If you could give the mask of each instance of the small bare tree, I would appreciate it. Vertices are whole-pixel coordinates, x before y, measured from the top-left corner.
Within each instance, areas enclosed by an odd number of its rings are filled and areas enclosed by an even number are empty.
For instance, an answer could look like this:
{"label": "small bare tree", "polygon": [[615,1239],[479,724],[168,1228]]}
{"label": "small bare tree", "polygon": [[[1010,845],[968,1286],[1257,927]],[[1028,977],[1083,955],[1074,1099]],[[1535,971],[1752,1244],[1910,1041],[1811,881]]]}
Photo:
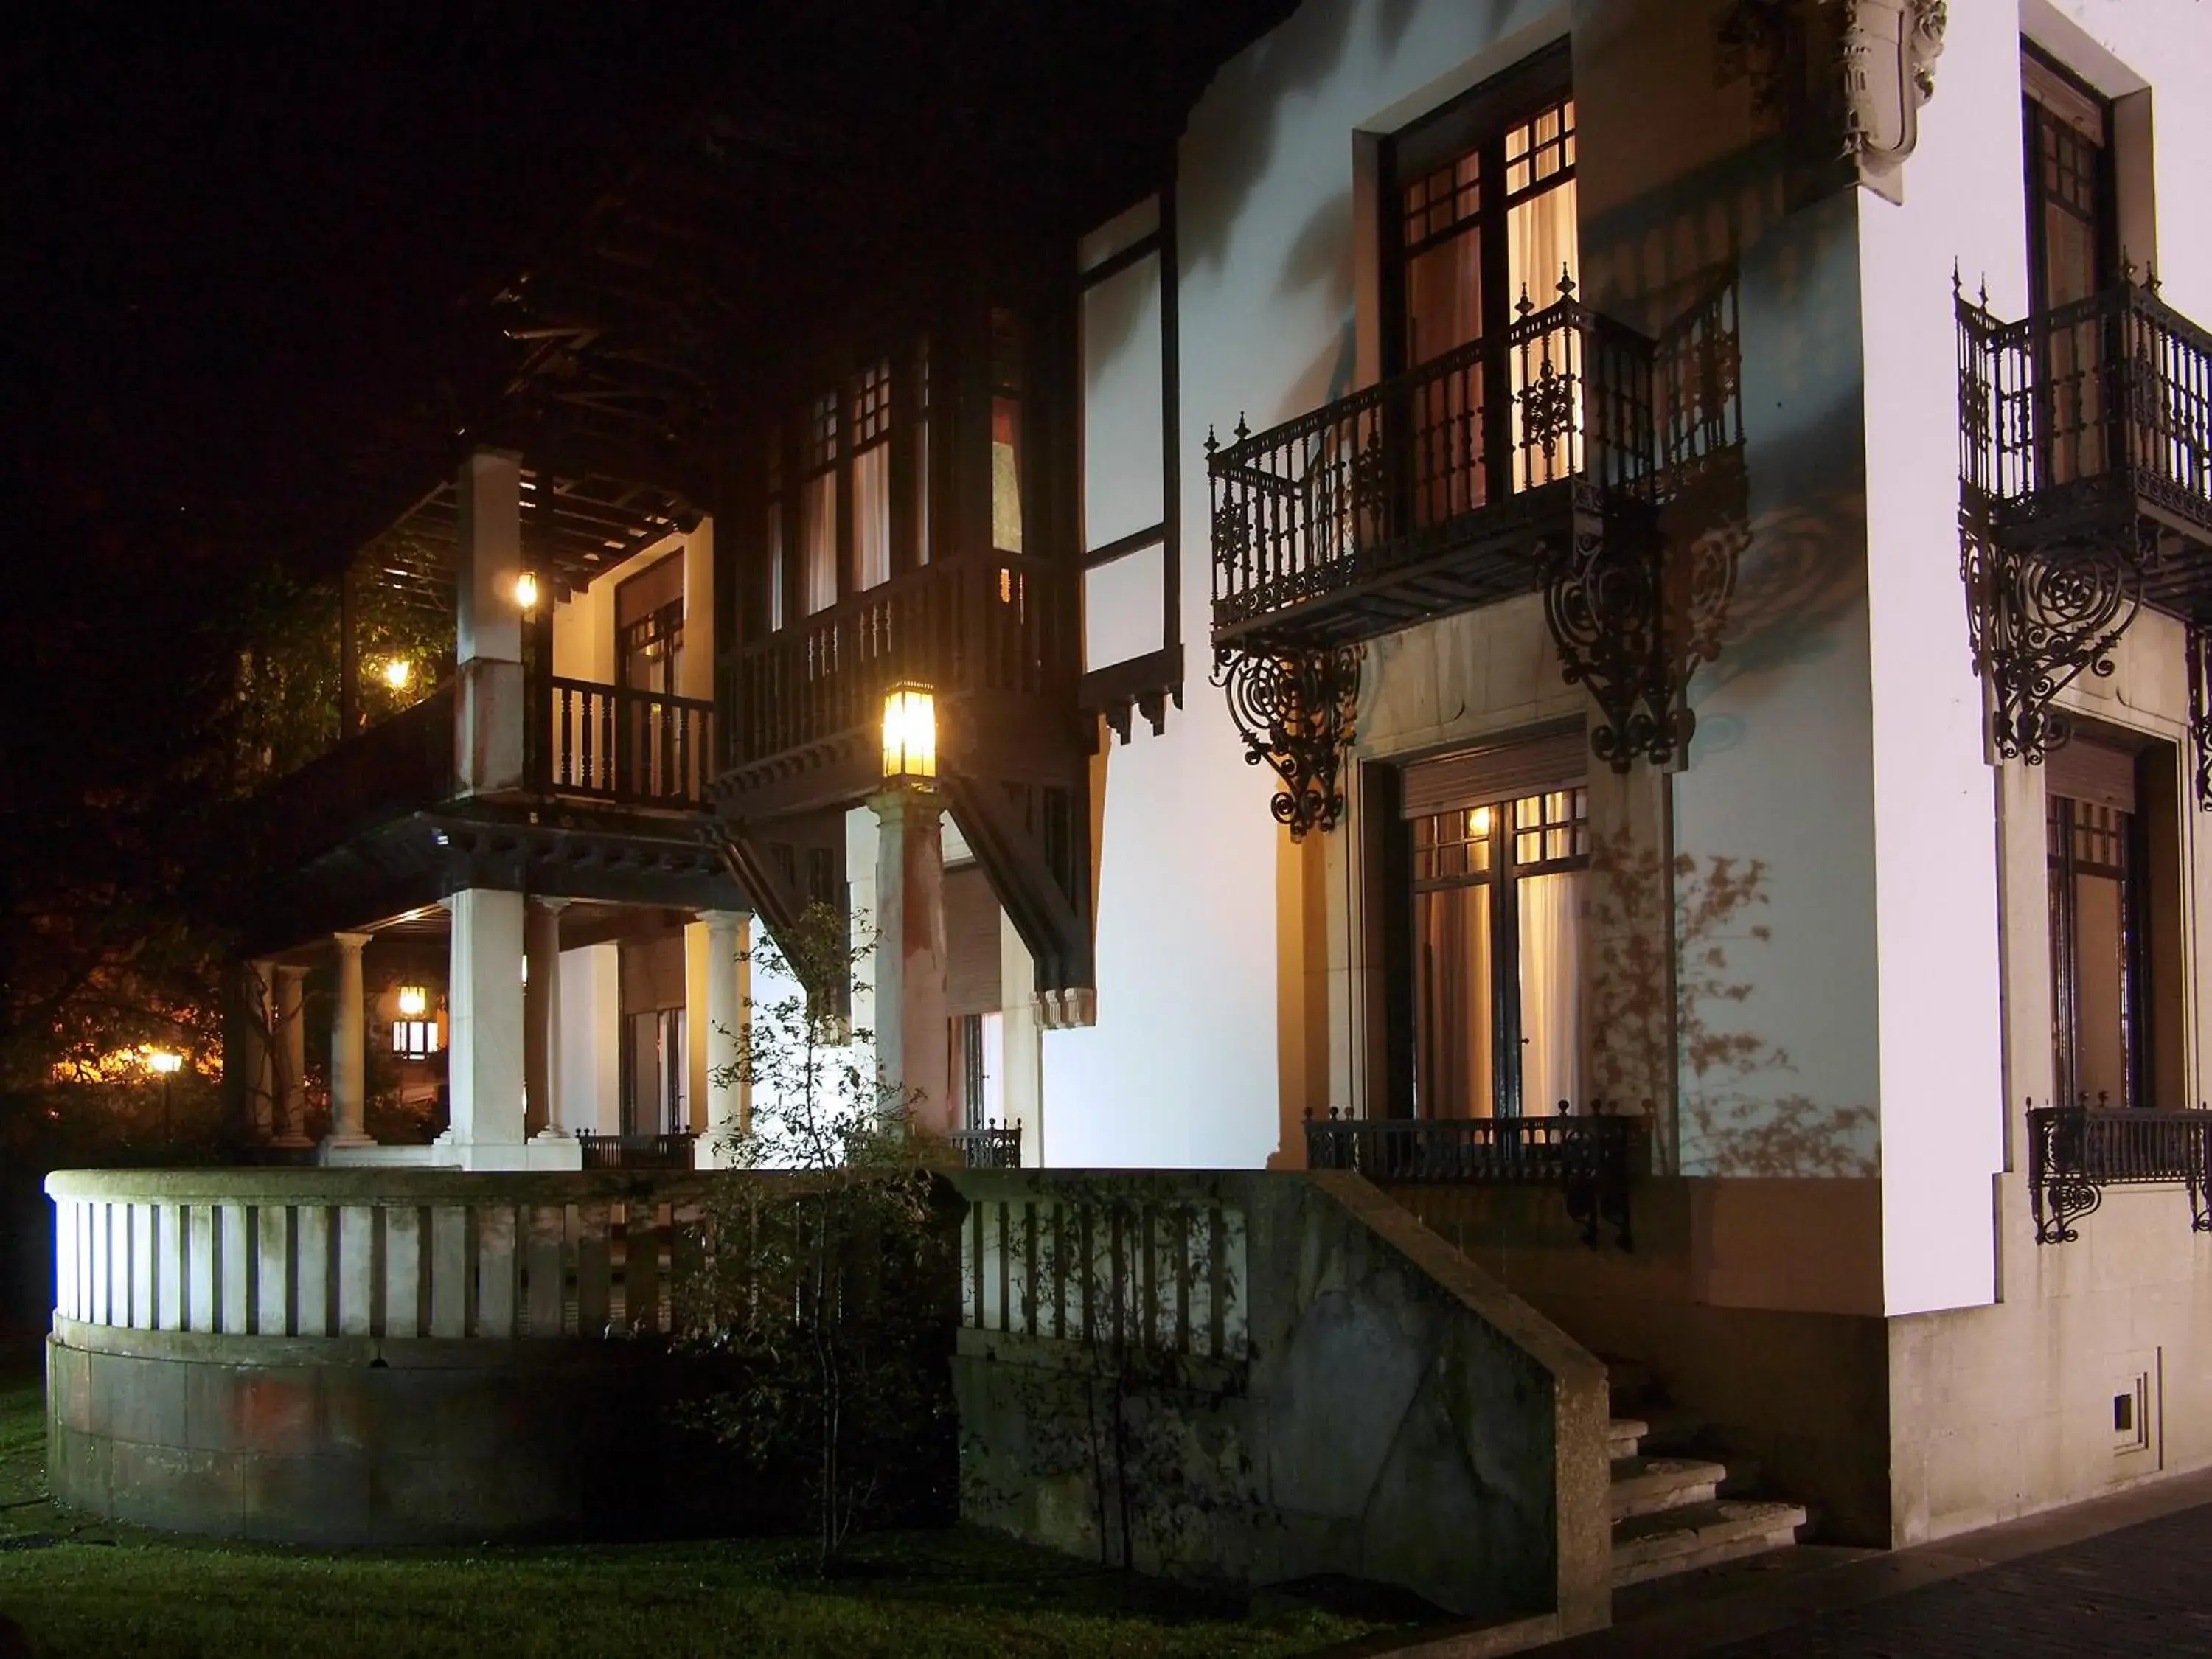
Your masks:
{"label": "small bare tree", "polygon": [[713,1365],[718,1381],[698,1413],[704,1427],[742,1454],[765,1489],[804,1492],[822,1571],[831,1569],[854,1533],[878,1516],[941,1508],[955,1479],[949,1364],[958,1290],[945,1208],[912,1128],[912,1097],[878,1078],[869,1032],[848,1029],[828,991],[853,979],[867,947],[851,947],[840,915],[817,904],[754,955],[771,994],[749,1000],[735,1061],[714,1076],[715,1086],[750,1091],[752,1113],[718,1145],[727,1174],[707,1204],[694,1269],[678,1291],[686,1348]]}

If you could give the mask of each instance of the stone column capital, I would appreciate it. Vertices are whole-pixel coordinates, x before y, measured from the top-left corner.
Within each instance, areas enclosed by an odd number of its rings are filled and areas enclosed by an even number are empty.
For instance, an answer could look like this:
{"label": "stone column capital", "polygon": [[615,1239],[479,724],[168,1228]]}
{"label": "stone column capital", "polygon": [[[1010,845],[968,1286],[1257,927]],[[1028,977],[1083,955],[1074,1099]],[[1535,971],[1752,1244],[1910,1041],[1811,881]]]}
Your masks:
{"label": "stone column capital", "polygon": [[694,911],[695,920],[708,928],[710,935],[733,933],[740,929],[750,921],[753,913],[745,910],[728,909],[713,909]]}
{"label": "stone column capital", "polygon": [[372,933],[356,932],[337,932],[331,936],[341,951],[357,952],[362,950],[374,937]]}
{"label": "stone column capital", "polygon": [[297,984],[304,981],[311,970],[307,965],[288,963],[278,963],[274,965],[274,970],[279,982]]}
{"label": "stone column capital", "polygon": [[546,913],[556,914],[574,903],[574,900],[566,896],[531,895],[528,902],[534,908]]}
{"label": "stone column capital", "polygon": [[891,828],[907,822],[927,822],[941,815],[945,798],[935,789],[914,784],[887,787],[867,798],[866,804],[884,828]]}

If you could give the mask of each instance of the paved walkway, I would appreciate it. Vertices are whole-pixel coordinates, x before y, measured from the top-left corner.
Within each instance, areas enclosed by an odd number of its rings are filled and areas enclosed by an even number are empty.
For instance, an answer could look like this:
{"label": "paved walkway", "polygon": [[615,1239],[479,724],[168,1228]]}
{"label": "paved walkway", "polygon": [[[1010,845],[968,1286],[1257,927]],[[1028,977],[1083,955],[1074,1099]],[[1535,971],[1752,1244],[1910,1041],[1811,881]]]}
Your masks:
{"label": "paved walkway", "polygon": [[2100,1656],[2212,1655],[2212,1472],[2180,1477],[1958,1538],[1778,1577],[1776,1583],[1728,1590],[1717,1583],[1711,1597],[1684,1601],[1595,1635],[1533,1650],[1551,1659],[1668,1659],[1693,1655],[1716,1659],[2052,1659]]}

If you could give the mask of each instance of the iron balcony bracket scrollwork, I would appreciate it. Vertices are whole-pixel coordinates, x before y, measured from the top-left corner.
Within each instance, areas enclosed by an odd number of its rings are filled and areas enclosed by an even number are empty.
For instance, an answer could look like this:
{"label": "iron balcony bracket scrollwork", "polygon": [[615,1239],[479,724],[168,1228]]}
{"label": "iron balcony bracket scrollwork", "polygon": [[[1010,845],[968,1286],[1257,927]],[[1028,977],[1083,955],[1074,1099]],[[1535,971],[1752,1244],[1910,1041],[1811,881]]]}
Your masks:
{"label": "iron balcony bracket scrollwork", "polygon": [[2091,1107],[2086,1104],[2027,1109],[2030,1199],[2038,1245],[2075,1243],[2080,1236],[2075,1224],[2099,1209],[2107,1186],[2179,1183],[2189,1197],[2192,1232],[2212,1232],[2212,1112]]}
{"label": "iron balcony bracket scrollwork", "polygon": [[2194,619],[2186,628],[2185,646],[2188,664],[2189,724],[2192,743],[2194,793],[2200,810],[2212,811],[2212,622]]}
{"label": "iron balcony bracket scrollwork", "polygon": [[1352,740],[1360,679],[1361,647],[1353,645],[1303,647],[1218,648],[1212,680],[1224,690],[1231,714],[1244,742],[1248,764],[1267,764],[1279,781],[1270,811],[1297,842],[1311,830],[1333,830],[1346,806],[1339,776],[1344,752]]}
{"label": "iron balcony bracket scrollwork", "polygon": [[1547,621],[1567,684],[1585,685],[1603,717],[1590,732],[1593,754],[1624,775],[1640,757],[1663,769],[1686,762],[1696,721],[1686,699],[1688,684],[1697,666],[1717,659],[1737,568],[1738,543],[1725,536],[1700,536],[1672,556],[1654,519],[1632,509],[1578,520],[1569,547],[1554,557],[1543,592]]}
{"label": "iron balcony bracket scrollwork", "polygon": [[2070,721],[2055,705],[2059,695],[2085,672],[2101,679],[2115,672],[2112,653],[2142,605],[2145,575],[2155,556],[2155,538],[2146,529],[2112,538],[2037,544],[1996,532],[1988,517],[1969,508],[1960,514],[1961,579],[1967,593],[1972,666],[1988,688],[1990,743],[1996,757],[2038,764],[2070,736]]}

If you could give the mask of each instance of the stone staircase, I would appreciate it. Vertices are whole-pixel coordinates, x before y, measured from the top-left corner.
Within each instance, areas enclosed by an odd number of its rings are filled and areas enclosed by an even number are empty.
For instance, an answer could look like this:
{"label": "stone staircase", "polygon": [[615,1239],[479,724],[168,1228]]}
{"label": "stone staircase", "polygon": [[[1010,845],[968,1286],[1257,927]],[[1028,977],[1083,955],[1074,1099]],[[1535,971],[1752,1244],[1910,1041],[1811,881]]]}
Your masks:
{"label": "stone staircase", "polygon": [[1756,1474],[1747,1464],[1709,1461],[1698,1456],[1646,1455],[1642,1448],[1652,1429],[1641,1419],[1614,1418],[1609,1425],[1613,1586],[1625,1587],[1795,1546],[1809,1517],[1802,1505],[1729,1495],[1753,1485]]}

